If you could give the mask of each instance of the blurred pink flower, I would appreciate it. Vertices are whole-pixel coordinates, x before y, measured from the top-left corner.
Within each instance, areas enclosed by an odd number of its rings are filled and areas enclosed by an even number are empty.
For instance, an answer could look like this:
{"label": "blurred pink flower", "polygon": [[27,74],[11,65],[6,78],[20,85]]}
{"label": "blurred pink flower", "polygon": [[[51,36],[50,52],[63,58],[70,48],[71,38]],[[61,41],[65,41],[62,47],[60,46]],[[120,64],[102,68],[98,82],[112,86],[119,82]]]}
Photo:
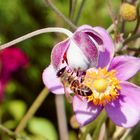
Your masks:
{"label": "blurred pink flower", "polygon": [[89,123],[95,119],[100,113],[104,108],[113,122],[118,125],[126,128],[131,127],[137,124],[140,119],[140,101],[139,103],[140,95],[140,87],[126,81],[136,74],[140,69],[140,59],[130,56],[126,56],[126,55],[114,57],[114,45],[112,40],[106,30],[100,27],[93,27],[85,25],[78,28],[71,38],[66,39],[65,41],[61,42],[54,47],[52,51],[51,60],[50,66],[45,69],[43,73],[43,79],[44,83],[48,88],[52,92],[56,94],[61,94],[65,92],[64,87],[60,80],[56,75],[58,70],[66,66],[82,70],[86,72],[83,83],[87,86],[92,90],[92,95],[88,96],[84,96],[84,98],[77,94],[74,94],[73,101],[73,109],[75,113],[77,120],[81,126],[85,125]]}
{"label": "blurred pink flower", "polygon": [[26,65],[27,67],[28,61],[27,55],[25,55],[21,49],[14,47],[10,47],[12,48],[3,49],[5,50],[0,51],[0,101],[2,101],[5,88],[6,85],[10,79],[13,73],[20,69],[21,68],[25,67]]}

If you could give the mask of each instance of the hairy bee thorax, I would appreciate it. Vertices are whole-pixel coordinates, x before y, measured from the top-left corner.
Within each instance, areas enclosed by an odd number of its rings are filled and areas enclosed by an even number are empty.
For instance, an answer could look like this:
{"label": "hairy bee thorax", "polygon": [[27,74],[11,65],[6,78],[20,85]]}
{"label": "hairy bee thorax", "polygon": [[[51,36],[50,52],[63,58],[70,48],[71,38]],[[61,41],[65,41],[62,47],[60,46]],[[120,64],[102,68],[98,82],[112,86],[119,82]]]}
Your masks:
{"label": "hairy bee thorax", "polygon": [[69,67],[65,67],[61,69],[57,72],[57,76],[60,77],[61,82],[66,84],[64,85],[66,86],[70,86],[68,85],[72,84],[72,82],[78,79],[77,73],[76,70],[74,70]]}
{"label": "hairy bee thorax", "polygon": [[85,72],[81,72],[75,69],[72,69],[68,67],[65,67],[61,69],[57,72],[57,76],[61,79],[60,80],[64,86],[65,87],[63,88],[68,87],[76,94],[83,96],[88,96],[92,94],[92,92],[90,88],[83,84],[85,74],[86,74]]}

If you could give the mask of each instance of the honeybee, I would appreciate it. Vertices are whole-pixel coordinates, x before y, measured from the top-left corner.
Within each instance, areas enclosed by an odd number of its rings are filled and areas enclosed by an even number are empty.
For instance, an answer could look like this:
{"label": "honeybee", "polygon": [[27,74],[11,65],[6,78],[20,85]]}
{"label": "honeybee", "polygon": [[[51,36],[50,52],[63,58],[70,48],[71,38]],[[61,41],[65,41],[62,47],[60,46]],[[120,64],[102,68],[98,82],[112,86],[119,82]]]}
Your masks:
{"label": "honeybee", "polygon": [[80,77],[78,73],[79,72],[71,69],[68,69],[68,67],[64,67],[58,71],[56,75],[58,76],[56,77],[59,77],[64,86],[64,88],[66,87],[70,87],[71,91],[72,91],[76,94],[80,95],[81,96],[90,96],[92,93],[91,89],[82,83],[84,79],[84,74]]}

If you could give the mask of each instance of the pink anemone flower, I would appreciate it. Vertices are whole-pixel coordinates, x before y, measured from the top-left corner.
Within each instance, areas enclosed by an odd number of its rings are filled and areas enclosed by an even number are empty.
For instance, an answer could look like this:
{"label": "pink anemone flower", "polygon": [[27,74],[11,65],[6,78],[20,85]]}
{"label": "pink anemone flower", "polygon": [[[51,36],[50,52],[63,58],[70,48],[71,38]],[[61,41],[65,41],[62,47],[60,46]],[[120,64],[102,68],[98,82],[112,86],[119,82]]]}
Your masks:
{"label": "pink anemone flower", "polygon": [[58,71],[65,66],[68,66],[78,70],[86,72],[84,79],[82,83],[92,90],[92,94],[88,96],[81,96],[75,93],[74,94],[72,103],[74,112],[78,122],[79,122],[80,126],[84,126],[94,120],[100,113],[104,108],[110,118],[116,125],[121,126],[127,128],[132,127],[137,124],[140,119],[140,104],[139,100],[140,94],[140,87],[137,86],[127,81],[127,80],[133,76],[139,71],[140,67],[140,59],[130,56],[125,56],[127,55],[113,57],[114,55],[114,45],[112,40],[106,30],[100,27],[92,27],[87,25],[83,25],[76,30],[72,37],[65,40],[59,43],[53,48],[51,56],[51,64],[44,70],[43,75],[43,79],[44,83],[48,88],[52,92],[56,94],[62,94],[65,92],[63,84],[61,82],[60,78],[56,76]]}
{"label": "pink anemone flower", "polygon": [[3,49],[5,50],[0,51],[0,101],[4,100],[3,99],[4,92],[5,88],[13,73],[20,69],[21,68],[26,67],[28,63],[28,59],[26,55],[25,55],[21,49],[14,47],[10,47],[12,48]]}

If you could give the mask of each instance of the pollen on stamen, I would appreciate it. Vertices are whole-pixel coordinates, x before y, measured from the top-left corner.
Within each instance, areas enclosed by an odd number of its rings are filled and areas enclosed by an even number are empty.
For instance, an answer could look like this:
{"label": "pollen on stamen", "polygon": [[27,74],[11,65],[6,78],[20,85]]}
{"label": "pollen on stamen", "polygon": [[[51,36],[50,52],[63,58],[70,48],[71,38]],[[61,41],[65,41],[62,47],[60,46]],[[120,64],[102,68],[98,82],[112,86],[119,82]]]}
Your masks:
{"label": "pollen on stamen", "polygon": [[100,67],[98,70],[93,70],[93,72],[90,68],[90,70],[86,72],[85,78],[83,82],[85,85],[89,87],[92,91],[92,95],[86,97],[88,102],[93,102],[94,105],[99,105],[103,106],[112,101],[118,98],[120,89],[121,89],[120,82],[116,77],[116,72],[115,70],[107,71],[107,69],[105,68],[101,69]]}

